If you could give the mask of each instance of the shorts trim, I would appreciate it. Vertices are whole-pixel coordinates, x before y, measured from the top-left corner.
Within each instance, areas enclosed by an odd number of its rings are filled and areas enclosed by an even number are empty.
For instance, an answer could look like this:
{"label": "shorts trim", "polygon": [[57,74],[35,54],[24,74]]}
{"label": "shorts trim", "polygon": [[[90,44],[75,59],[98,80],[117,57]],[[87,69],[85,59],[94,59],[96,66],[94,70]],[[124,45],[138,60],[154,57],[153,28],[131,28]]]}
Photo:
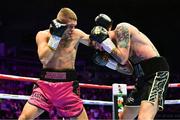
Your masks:
{"label": "shorts trim", "polygon": [[158,105],[161,111],[163,109],[164,101],[164,96],[165,88],[167,84],[169,77],[169,72],[167,71],[159,71],[161,72],[156,72],[156,74],[154,78],[150,93],[149,94],[148,100],[147,101],[151,102],[154,106],[155,102],[155,101],[157,98],[158,96]]}

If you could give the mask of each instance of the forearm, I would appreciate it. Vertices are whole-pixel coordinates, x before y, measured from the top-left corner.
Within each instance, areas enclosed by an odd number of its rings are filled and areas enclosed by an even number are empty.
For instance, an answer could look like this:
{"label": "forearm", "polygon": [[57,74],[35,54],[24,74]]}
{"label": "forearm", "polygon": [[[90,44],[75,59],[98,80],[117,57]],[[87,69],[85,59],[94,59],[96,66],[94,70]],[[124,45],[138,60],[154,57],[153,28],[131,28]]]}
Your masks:
{"label": "forearm", "polygon": [[105,66],[113,70],[117,70],[116,71],[121,73],[124,74],[128,75],[132,75],[134,70],[132,66],[129,61],[124,65],[122,65],[111,59],[110,58],[108,62]]}
{"label": "forearm", "polygon": [[53,57],[55,53],[55,50],[52,50],[50,47],[46,46],[42,48],[44,49],[40,51],[41,50],[38,51],[39,57],[40,60],[43,65],[45,65],[49,63],[49,62]]}
{"label": "forearm", "polygon": [[116,70],[121,73],[128,75],[132,75],[134,71],[133,67],[129,61],[126,61],[128,62],[124,65],[119,64],[117,65],[117,69]]}
{"label": "forearm", "polygon": [[123,55],[123,53],[116,48],[112,50],[110,54],[119,64],[124,65],[126,64],[124,63],[126,63],[128,59]]}
{"label": "forearm", "polygon": [[129,60],[128,62],[127,60],[126,64],[122,65],[120,64],[115,60],[111,57],[110,56],[107,52],[101,51],[97,51],[93,56],[93,61],[95,64],[109,68],[113,70],[115,70],[123,74],[130,75],[134,74],[133,73],[133,68]]}
{"label": "forearm", "polygon": [[88,46],[95,48],[96,44],[96,42],[91,40],[90,39]]}
{"label": "forearm", "polygon": [[102,42],[101,45],[104,50],[105,51],[109,53],[117,62],[123,65],[125,64],[128,59],[127,56],[129,55],[126,54],[114,44],[110,38],[108,38]]}

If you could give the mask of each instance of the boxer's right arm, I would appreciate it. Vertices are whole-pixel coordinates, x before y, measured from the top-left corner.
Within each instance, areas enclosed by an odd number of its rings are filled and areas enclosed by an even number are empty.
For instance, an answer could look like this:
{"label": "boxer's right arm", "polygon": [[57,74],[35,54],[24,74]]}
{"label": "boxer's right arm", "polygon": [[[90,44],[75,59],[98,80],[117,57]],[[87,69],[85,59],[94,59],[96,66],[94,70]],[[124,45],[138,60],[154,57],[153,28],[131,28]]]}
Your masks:
{"label": "boxer's right arm", "polygon": [[133,75],[134,69],[130,61],[128,60],[124,65],[118,64],[118,66],[116,70],[121,73],[128,75]]}
{"label": "boxer's right arm", "polygon": [[53,56],[55,52],[55,51],[51,49],[48,45],[49,36],[50,36],[49,32],[47,31],[39,31],[36,36],[36,42],[38,49],[37,48],[38,52],[38,55],[40,60],[43,65],[45,65],[50,61]]}
{"label": "boxer's right arm", "polygon": [[98,65],[107,67],[113,70],[115,70],[123,74],[130,75],[132,75],[134,71],[133,67],[129,61],[124,65],[122,65],[115,61],[107,52],[103,51],[97,51],[93,56],[93,62]]}
{"label": "boxer's right arm", "polygon": [[55,20],[51,20],[53,21],[51,22],[49,30],[50,30],[51,36],[48,42],[48,46],[53,50],[56,50],[60,42],[61,38],[63,35],[65,31],[68,27],[68,25],[60,23],[58,20],[54,19]]}
{"label": "boxer's right arm", "polygon": [[101,50],[101,47],[99,43],[98,45],[96,41],[94,41],[90,40],[89,35],[90,34],[87,34],[81,30],[80,29],[76,29],[76,30],[78,33],[80,37],[79,40],[79,42],[83,44],[92,48]]}
{"label": "boxer's right arm", "polygon": [[96,26],[91,30],[90,37],[89,35],[90,40],[95,41],[100,44],[101,44],[102,48],[107,52],[110,53],[114,50],[112,49],[116,49],[116,46],[115,45],[109,37],[108,32],[104,27],[100,26]]}

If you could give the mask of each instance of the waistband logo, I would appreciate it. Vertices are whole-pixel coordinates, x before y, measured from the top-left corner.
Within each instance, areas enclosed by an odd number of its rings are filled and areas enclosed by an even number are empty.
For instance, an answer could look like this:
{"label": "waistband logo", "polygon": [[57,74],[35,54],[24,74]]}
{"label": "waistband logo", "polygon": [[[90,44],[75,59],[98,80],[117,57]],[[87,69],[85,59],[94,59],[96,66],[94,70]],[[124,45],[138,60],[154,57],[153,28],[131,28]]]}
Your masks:
{"label": "waistband logo", "polygon": [[66,79],[66,72],[46,72],[45,77],[45,78],[50,79]]}

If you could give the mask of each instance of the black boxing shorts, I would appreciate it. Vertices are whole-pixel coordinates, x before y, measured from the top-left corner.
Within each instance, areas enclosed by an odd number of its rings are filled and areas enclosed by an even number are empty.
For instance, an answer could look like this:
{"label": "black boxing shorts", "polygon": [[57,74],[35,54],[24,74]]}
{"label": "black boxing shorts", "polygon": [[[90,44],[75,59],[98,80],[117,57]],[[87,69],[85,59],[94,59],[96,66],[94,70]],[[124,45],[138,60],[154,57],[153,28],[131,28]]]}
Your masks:
{"label": "black boxing shorts", "polygon": [[[165,58],[163,57],[155,57],[150,59],[142,61],[139,63],[134,65],[136,80],[135,89],[131,91],[131,92],[127,98],[125,104],[128,106],[133,106],[140,105],[141,103],[141,101],[145,100],[153,104],[155,104],[155,101],[158,100],[159,109],[159,110],[163,110],[164,103],[167,90],[169,81],[169,66]],[[158,99],[157,98],[158,96]]]}

